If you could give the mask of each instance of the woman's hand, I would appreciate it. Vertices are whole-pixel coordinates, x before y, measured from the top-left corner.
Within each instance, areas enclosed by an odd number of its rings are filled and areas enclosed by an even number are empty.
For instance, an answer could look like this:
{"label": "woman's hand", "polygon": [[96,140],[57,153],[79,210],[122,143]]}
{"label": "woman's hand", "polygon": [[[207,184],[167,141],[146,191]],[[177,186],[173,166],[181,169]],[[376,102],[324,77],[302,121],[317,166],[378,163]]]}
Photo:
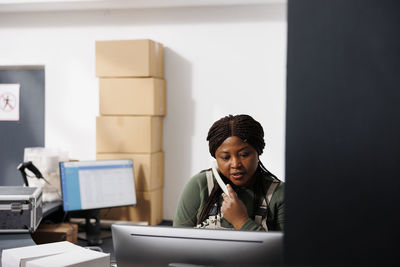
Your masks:
{"label": "woman's hand", "polygon": [[247,212],[247,210],[243,202],[238,198],[236,193],[233,189],[229,184],[227,184],[228,192],[229,192],[229,196],[228,196],[224,193],[223,192],[222,196],[224,200],[222,204],[221,210],[223,214],[223,217],[233,225],[236,230],[239,230],[248,219],[249,218]]}

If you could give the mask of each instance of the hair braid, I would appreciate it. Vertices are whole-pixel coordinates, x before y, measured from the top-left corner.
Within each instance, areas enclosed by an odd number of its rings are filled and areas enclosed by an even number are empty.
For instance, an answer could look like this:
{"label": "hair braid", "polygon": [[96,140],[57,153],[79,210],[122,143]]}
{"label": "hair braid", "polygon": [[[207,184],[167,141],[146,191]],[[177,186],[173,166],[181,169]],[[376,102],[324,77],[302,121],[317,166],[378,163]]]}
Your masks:
{"label": "hair braid", "polygon": [[237,115],[236,116],[230,115],[222,118],[214,123],[208,132],[207,141],[209,141],[209,150],[211,155],[215,158],[215,152],[225,139],[231,136],[236,136],[253,146],[259,155],[261,155],[265,146],[264,137],[264,132],[262,127],[260,123],[253,119],[250,115]]}

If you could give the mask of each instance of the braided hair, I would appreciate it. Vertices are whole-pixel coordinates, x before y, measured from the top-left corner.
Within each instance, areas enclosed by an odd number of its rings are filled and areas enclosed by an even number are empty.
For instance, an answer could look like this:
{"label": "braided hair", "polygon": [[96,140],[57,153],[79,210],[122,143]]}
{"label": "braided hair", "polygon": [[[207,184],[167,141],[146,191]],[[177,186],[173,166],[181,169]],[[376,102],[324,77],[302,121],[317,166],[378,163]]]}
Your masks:
{"label": "braided hair", "polygon": [[225,117],[224,117],[214,123],[208,132],[207,141],[209,141],[209,150],[211,155],[215,158],[215,153],[219,146],[223,143],[226,138],[233,136],[237,136],[245,142],[249,143],[256,151],[260,155],[261,155],[265,146],[264,137],[264,132],[261,124],[248,115],[230,115]]}
{"label": "braided hair", "polygon": [[[207,137],[207,141],[209,142],[209,152],[215,159],[215,153],[219,146],[229,137],[236,136],[253,147],[260,156],[262,154],[265,147],[264,132],[260,123],[248,115],[240,114],[242,115],[229,115],[220,119],[213,124],[209,130]],[[204,221],[212,207],[217,203],[222,193],[222,191],[216,182],[207,201],[203,207],[199,217],[198,224]],[[256,173],[263,172],[268,174],[276,178],[273,174],[268,171],[260,161]],[[265,195],[264,189],[261,185],[261,179],[256,179],[256,187],[260,192],[257,193]],[[229,183],[230,182],[223,177],[224,181]]]}

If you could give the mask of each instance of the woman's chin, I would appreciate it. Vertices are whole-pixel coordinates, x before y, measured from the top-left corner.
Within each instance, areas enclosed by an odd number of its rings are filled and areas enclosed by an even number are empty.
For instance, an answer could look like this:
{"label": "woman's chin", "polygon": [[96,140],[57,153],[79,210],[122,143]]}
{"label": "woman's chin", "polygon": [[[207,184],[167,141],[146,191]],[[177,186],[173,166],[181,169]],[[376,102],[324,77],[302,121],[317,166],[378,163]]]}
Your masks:
{"label": "woman's chin", "polygon": [[249,184],[249,180],[245,179],[241,178],[243,179],[230,179],[231,182],[236,186],[247,186]]}

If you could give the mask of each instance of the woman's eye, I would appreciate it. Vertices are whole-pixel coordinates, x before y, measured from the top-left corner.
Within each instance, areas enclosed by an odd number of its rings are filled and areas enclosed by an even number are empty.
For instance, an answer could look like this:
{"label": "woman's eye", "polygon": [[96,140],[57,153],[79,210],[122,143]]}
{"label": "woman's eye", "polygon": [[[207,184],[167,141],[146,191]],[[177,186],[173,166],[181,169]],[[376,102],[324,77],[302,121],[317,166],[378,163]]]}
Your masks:
{"label": "woman's eye", "polygon": [[221,159],[225,161],[229,160],[229,157],[220,157]]}
{"label": "woman's eye", "polygon": [[249,156],[249,153],[242,153],[238,155],[241,157],[245,157]]}

